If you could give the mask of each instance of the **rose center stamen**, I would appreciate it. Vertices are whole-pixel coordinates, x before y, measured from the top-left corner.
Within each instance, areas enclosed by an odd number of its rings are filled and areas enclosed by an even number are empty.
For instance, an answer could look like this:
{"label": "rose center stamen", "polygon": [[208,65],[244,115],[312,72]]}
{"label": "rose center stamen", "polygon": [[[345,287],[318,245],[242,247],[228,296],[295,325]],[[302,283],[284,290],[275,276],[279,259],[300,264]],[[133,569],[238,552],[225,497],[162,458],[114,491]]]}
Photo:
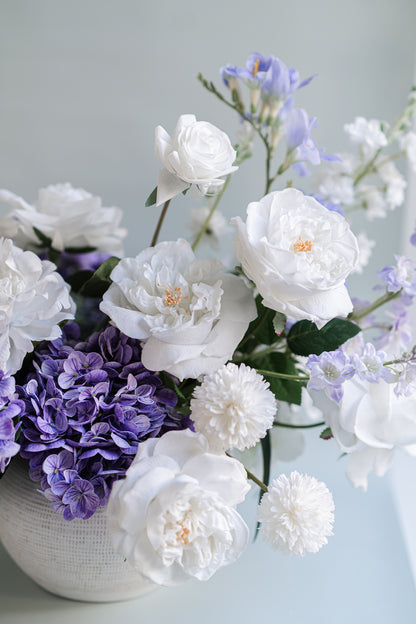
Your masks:
{"label": "rose center stamen", "polygon": [[313,245],[312,241],[308,240],[303,241],[300,235],[298,239],[295,244],[294,242],[293,249],[296,252],[307,252],[311,251]]}
{"label": "rose center stamen", "polygon": [[252,76],[255,78],[259,70],[260,60],[261,59],[257,59],[254,64],[254,66],[252,72]]}
{"label": "rose center stamen", "polygon": [[[171,307],[176,306],[184,299],[188,299],[188,296],[183,296],[182,292],[182,288],[177,286],[174,287],[169,283],[165,290],[166,295],[163,300],[164,305]],[[163,285],[159,284],[160,287],[163,287]]]}

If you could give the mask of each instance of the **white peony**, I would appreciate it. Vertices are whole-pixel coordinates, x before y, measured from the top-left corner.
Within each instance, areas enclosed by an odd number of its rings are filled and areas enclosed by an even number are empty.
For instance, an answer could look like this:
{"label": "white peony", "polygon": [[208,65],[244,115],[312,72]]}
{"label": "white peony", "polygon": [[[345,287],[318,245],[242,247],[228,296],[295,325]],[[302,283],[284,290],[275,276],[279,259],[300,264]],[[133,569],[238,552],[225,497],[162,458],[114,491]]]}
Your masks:
{"label": "white peony", "polygon": [[235,251],[245,273],[256,285],[262,297],[265,306],[296,319],[308,319],[316,323],[319,328],[335,316],[347,316],[352,310],[352,304],[344,283],[346,278],[356,265],[358,258],[358,243],[345,218],[337,213],[328,210],[313,198],[306,196],[298,190],[290,188],[282,191],[270,193],[259,201],[248,204],[246,224],[238,216],[231,221],[238,226],[238,234],[235,240]]}
{"label": "white peony", "polygon": [[112,284],[104,295],[100,308],[122,332],[129,336],[143,341],[142,362],[148,369],[157,371],[166,370],[181,379],[212,373],[230,358],[247,329],[249,324],[257,315],[252,292],[238,276],[224,273],[221,263],[216,260],[197,260],[188,242],[184,240],[173,242],[164,242],[143,251],[135,258],[122,259],[111,274]]}
{"label": "white peony", "polygon": [[203,194],[219,192],[224,183],[224,179],[218,179],[235,171],[239,168],[233,164],[237,155],[227,135],[209,122],[197,121],[194,115],[186,114],[179,117],[177,124],[173,133],[169,135],[163,127],[157,126],[155,133],[155,148],[156,156],[164,167],[159,173],[158,178],[156,205],[160,205],[188,188],[192,185],[196,185]]}
{"label": "white peony", "polygon": [[195,429],[204,434],[213,449],[224,450],[236,448],[241,451],[258,443],[272,426],[277,407],[275,396],[269,389],[269,383],[253,369],[244,364],[238,365],[230,363],[203,379],[201,386],[196,387],[191,402],[191,417],[195,425]]}
{"label": "white peony", "polygon": [[109,530],[114,549],[128,560],[130,564],[155,583],[162,585],[175,585],[191,578],[207,580],[220,568],[235,561],[246,547],[248,539],[248,528],[233,506],[243,501],[249,489],[245,469],[238,460],[211,452],[204,437],[189,430],[168,432],[159,439],[151,438],[139,444],[138,452],[124,479],[116,482],[113,486],[108,506]]}
{"label": "white peony", "polygon": [[33,342],[57,339],[61,334],[59,323],[65,320],[74,318],[75,306],[69,294],[69,287],[57,272],[54,264],[48,261],[41,261],[32,251],[23,251],[14,245],[10,239],[0,238],[0,369],[6,372],[15,373],[20,369],[25,355],[33,350]]}
{"label": "white peony", "polygon": [[307,475],[302,475],[295,471],[288,477],[282,475],[273,481],[264,495],[258,511],[258,516],[261,523],[261,534],[266,543],[272,547],[280,550],[287,554],[303,556],[307,552],[316,553],[323,545],[327,544],[327,537],[333,534],[332,529],[334,518],[334,504],[332,496],[325,484]]}
{"label": "white peony", "polygon": [[120,256],[123,252],[122,240],[126,234],[126,230],[118,227],[122,214],[119,208],[107,208],[102,206],[100,198],[94,196],[82,189],[76,189],[67,183],[49,186],[39,190],[37,202],[33,205],[28,204],[24,199],[6,190],[0,190],[0,200],[11,205],[14,209],[0,221],[0,234],[12,238],[15,244],[25,249],[35,249],[40,245],[40,241],[33,228],[37,228],[42,234],[50,239],[53,248],[60,251],[70,248],[83,248],[90,247],[100,251]]}
{"label": "white peony", "polygon": [[312,393],[316,402],[323,412],[325,419],[342,451],[350,455],[347,471],[347,475],[353,486],[366,490],[368,485],[368,476],[373,469],[378,476],[384,475],[392,463],[395,448],[400,447],[412,453],[416,451],[416,396],[409,397],[397,396],[394,392],[394,385],[381,380],[377,383],[371,383],[354,378],[343,383],[344,395],[339,405],[322,396],[323,393]]}

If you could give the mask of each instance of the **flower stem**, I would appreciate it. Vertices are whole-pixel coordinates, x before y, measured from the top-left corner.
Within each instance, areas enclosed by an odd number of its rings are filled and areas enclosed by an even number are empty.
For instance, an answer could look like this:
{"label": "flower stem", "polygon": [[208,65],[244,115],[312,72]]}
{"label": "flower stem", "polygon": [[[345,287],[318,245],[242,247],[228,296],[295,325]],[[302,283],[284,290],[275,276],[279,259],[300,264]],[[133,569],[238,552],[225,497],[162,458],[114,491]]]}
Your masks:
{"label": "flower stem", "polygon": [[162,225],[167,212],[168,207],[170,203],[170,200],[167,200],[164,205],[161,212],[155,231],[150,245],[152,247],[156,245]]}
{"label": "flower stem", "polygon": [[276,426],[295,429],[306,429],[324,426],[326,423],[323,421],[311,424],[305,425],[298,425],[286,423],[283,423],[278,421],[274,421],[274,426]]}
{"label": "flower stem", "polygon": [[355,313],[353,312],[349,315],[348,319],[356,322],[369,314],[381,306],[390,301],[396,298],[401,295],[402,289],[399,291],[394,293],[390,292],[387,292],[383,295],[377,299],[371,304],[359,313]]}
{"label": "flower stem", "polygon": [[209,223],[230,181],[231,175],[228,175],[226,178],[224,183],[220,192],[213,203],[208,215],[203,224],[199,233],[192,246],[193,251],[195,251],[197,247],[200,243],[209,226]]}
{"label": "flower stem", "polygon": [[247,475],[248,479],[252,480],[255,484],[259,486],[264,492],[268,492],[268,489],[266,485],[261,481],[253,474],[246,468],[245,468]]}
{"label": "flower stem", "polygon": [[255,369],[257,373],[258,373],[264,376],[274,377],[284,379],[300,382],[308,381],[309,380],[309,376],[300,376],[272,371],[267,370]]}

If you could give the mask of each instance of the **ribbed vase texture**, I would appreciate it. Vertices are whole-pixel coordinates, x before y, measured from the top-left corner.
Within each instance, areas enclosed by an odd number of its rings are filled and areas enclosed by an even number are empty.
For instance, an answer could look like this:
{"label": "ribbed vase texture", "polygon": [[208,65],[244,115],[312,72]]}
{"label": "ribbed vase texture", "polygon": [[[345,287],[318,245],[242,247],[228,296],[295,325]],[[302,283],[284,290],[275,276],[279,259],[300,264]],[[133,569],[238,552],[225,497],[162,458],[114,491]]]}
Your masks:
{"label": "ribbed vase texture", "polygon": [[59,596],[76,600],[96,602],[106,602],[131,599],[147,593],[156,587],[136,571],[120,556],[114,553],[108,535],[105,509],[100,509],[88,520],[76,519],[68,522],[64,520],[60,514],[50,509],[48,500],[37,490],[37,486],[29,478],[25,464],[14,460],[0,481],[0,538],[5,549],[20,568],[39,585],[50,592]]}

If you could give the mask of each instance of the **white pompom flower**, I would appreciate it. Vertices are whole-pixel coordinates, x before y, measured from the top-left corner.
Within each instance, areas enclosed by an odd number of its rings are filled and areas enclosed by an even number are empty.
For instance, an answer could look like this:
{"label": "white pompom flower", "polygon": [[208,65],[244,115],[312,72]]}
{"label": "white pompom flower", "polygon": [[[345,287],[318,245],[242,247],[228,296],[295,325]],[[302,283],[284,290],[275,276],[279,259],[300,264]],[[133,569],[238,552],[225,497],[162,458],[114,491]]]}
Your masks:
{"label": "white pompom flower", "polygon": [[271,547],[282,551],[286,554],[303,556],[307,552],[317,553],[323,545],[327,544],[327,537],[333,534],[332,530],[334,519],[334,504],[332,496],[326,485],[313,477],[300,474],[295,470],[289,477],[281,475],[272,482],[267,493],[265,493],[259,506],[258,517],[261,524],[261,532],[264,540]]}
{"label": "white pompom flower", "polygon": [[229,363],[204,379],[202,384],[194,390],[194,394],[191,403],[191,417],[194,422],[196,430],[204,434],[213,449],[222,450],[233,449],[243,450],[257,444],[266,434],[267,430],[272,427],[277,408],[276,400],[274,395],[269,388],[269,383],[253,369],[243,363],[239,366]]}

